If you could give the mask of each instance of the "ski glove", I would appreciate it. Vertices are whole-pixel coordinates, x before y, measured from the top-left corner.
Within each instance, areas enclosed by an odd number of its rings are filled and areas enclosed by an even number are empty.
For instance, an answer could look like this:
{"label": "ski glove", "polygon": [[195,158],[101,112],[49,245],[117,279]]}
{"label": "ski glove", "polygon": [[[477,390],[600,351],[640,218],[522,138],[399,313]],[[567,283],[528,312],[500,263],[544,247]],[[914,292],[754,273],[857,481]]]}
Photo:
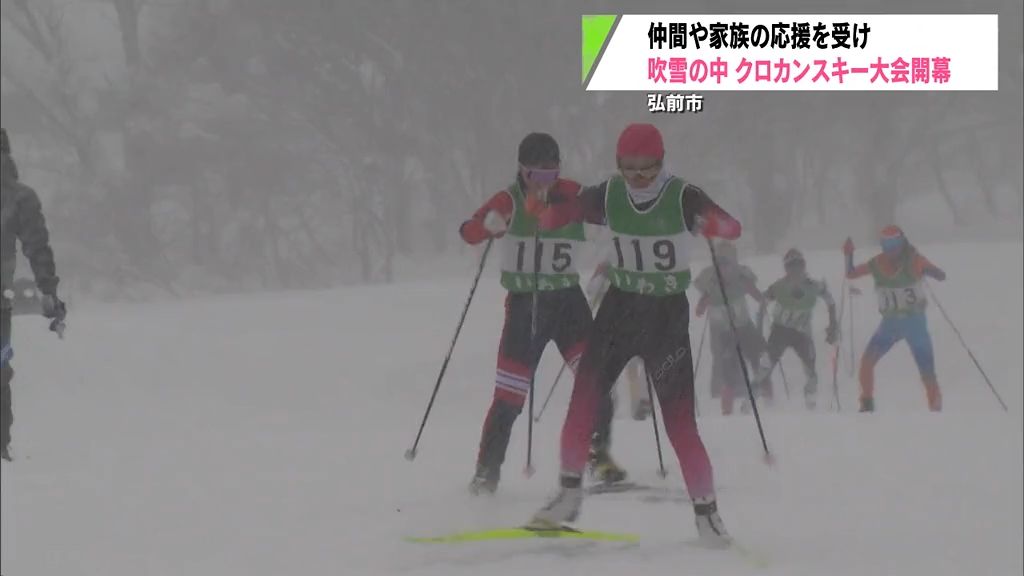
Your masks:
{"label": "ski glove", "polygon": [[43,296],[41,301],[43,314],[44,317],[61,322],[66,318],[66,305],[54,294],[48,294]]}
{"label": "ski glove", "polygon": [[508,223],[502,215],[496,211],[493,210],[488,212],[483,221],[483,227],[494,237],[498,237],[504,234],[507,230]]}
{"label": "ski glove", "polygon": [[833,345],[837,343],[839,339],[839,329],[838,325],[834,323],[830,323],[826,329],[826,344]]}

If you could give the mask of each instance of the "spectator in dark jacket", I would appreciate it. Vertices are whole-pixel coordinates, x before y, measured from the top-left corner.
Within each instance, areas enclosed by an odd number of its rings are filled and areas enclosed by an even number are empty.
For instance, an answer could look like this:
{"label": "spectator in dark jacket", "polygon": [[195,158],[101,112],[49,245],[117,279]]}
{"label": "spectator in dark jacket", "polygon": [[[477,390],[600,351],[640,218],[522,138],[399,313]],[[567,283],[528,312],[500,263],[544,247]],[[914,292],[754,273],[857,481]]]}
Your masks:
{"label": "spectator in dark jacket", "polygon": [[2,367],[0,371],[0,458],[11,461],[9,449],[13,419],[12,400],[10,384],[14,374],[10,362],[13,355],[11,344],[11,325],[12,307],[10,298],[16,264],[16,240],[21,242],[22,250],[30,265],[38,288],[43,295],[42,302],[44,316],[53,320],[51,328],[58,332],[62,330],[65,313],[64,303],[57,297],[58,278],[55,271],[54,258],[40,201],[35,191],[19,181],[16,165],[11,156],[10,144],[6,130],[0,128],[0,161],[2,165],[2,193],[0,199],[0,282],[2,289],[0,300],[0,345],[2,349]]}

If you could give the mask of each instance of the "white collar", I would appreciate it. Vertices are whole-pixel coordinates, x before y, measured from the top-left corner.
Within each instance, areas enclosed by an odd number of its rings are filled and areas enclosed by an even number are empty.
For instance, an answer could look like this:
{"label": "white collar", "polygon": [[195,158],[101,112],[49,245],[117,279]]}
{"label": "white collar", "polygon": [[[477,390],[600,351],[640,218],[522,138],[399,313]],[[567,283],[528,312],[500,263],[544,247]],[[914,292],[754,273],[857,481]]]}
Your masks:
{"label": "white collar", "polygon": [[635,204],[640,205],[650,202],[658,198],[665,185],[672,176],[666,169],[662,168],[658,175],[647,187],[641,188],[634,188],[629,185],[627,180],[626,187],[630,197]]}

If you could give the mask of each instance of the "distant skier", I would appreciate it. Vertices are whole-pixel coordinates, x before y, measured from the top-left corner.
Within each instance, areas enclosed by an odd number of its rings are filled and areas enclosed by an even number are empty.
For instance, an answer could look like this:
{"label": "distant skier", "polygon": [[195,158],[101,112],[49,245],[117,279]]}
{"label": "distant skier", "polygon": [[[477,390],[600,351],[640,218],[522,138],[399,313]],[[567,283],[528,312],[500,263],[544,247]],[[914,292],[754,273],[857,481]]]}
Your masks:
{"label": "distant skier", "polygon": [[916,363],[925,389],[929,409],[936,412],[942,409],[942,398],[935,371],[933,347],[927,324],[926,309],[927,303],[922,284],[926,276],[942,282],[946,277],[945,272],[933,264],[918,252],[898,226],[887,226],[880,234],[882,253],[871,258],[868,262],[855,266],[853,262],[854,246],[852,239],[848,238],[843,247],[846,260],[846,278],[855,279],[871,274],[873,278],[882,321],[866,347],[860,365],[860,412],[873,412],[875,408],[874,395],[874,366],[899,340],[906,340]]}
{"label": "distant skier", "polygon": [[600,401],[614,384],[628,361],[639,355],[658,395],[667,435],[676,452],[689,495],[693,499],[697,531],[703,541],[723,546],[731,542],[717,509],[712,468],[696,424],[692,357],[689,336],[689,305],[685,291],[690,281],[690,235],[737,238],[741,225],[698,188],[665,170],[663,140],[657,128],[649,124],[631,124],[620,133],[616,153],[619,173],[599,185],[583,189],[577,197],[549,198],[539,217],[543,228],[552,229],[581,222],[609,226],[616,255],[608,272],[612,283],[597,312],[577,373],[568,413],[562,430],[560,490],[531,520],[532,527],[547,528],[576,520],[583,502],[582,477]]}
{"label": "distant skier", "polygon": [[[745,396],[745,385],[736,346],[737,337],[744,357],[749,366],[749,373],[756,394],[771,401],[773,393],[768,366],[767,345],[762,334],[755,325],[747,304],[748,295],[760,304],[766,301],[756,286],[757,278],[750,268],[739,263],[735,246],[730,242],[719,242],[716,248],[719,268],[721,272],[736,328],[736,335],[732,330],[714,266],[707,266],[694,281],[694,285],[701,294],[694,312],[699,318],[708,312],[712,360],[712,396],[720,396],[722,414],[727,415],[732,414],[736,395]],[[744,412],[750,410],[749,400],[743,400],[741,405]]]}
{"label": "distant skier", "polygon": [[0,127],[0,161],[2,165],[2,193],[0,197],[0,261],[2,268],[0,306],[0,347],[2,351],[2,367],[0,371],[0,458],[10,461],[11,428],[13,423],[13,404],[10,384],[14,374],[10,361],[13,355],[11,334],[12,306],[10,297],[16,265],[16,242],[20,241],[23,253],[30,265],[42,296],[43,316],[53,320],[52,329],[60,330],[66,314],[64,303],[57,297],[58,280],[47,228],[40,201],[35,191],[19,181],[17,168],[11,156],[10,144],[6,130]]}
{"label": "distant skier", "polygon": [[[491,238],[502,238],[501,284],[507,290],[504,325],[499,346],[494,396],[482,428],[475,473],[470,485],[472,494],[496,492],[514,423],[524,406],[537,365],[548,342],[554,341],[567,364],[575,371],[584,346],[585,335],[592,322],[592,313],[580,286],[577,268],[577,247],[585,241],[582,223],[570,223],[557,229],[540,231],[538,246],[533,246],[537,219],[526,210],[540,192],[555,198],[573,198],[579,190],[579,183],[560,178],[560,154],[557,142],[547,133],[531,133],[521,141],[518,152],[519,168],[514,182],[506,189],[495,194],[460,227],[460,235],[468,244],[477,244]],[[539,254],[537,334],[532,334],[535,250]],[[606,451],[601,457],[611,460]]]}
{"label": "distant skier", "polygon": [[838,341],[839,329],[837,323],[835,302],[824,280],[818,281],[808,277],[805,258],[801,252],[794,248],[786,252],[783,259],[785,276],[774,283],[764,292],[765,300],[758,313],[758,332],[762,329],[768,301],[774,301],[771,329],[767,344],[770,363],[768,373],[772,371],[785,351],[791,348],[801,360],[807,380],[804,389],[805,406],[810,410],[815,409],[817,396],[816,351],[811,325],[815,304],[819,298],[825,302],[829,316],[829,323],[826,332],[826,342],[831,345]]}

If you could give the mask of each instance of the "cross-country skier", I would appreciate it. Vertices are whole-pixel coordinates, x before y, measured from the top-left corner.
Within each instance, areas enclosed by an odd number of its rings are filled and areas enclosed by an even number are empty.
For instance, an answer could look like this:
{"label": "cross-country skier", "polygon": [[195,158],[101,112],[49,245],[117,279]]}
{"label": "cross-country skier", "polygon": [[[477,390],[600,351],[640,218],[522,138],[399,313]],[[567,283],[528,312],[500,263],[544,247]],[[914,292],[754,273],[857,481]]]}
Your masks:
{"label": "cross-country skier", "polygon": [[[630,397],[630,412],[633,420],[642,421],[649,417],[652,409],[651,400],[648,393],[646,380],[643,374],[643,364],[641,358],[637,357],[627,363],[624,374]],[[587,294],[592,304],[592,309],[596,310],[606,293],[611,281],[608,275],[610,261],[607,257],[598,266],[587,287]],[[600,429],[602,421],[599,417],[598,428]]]}
{"label": "cross-country skier", "polygon": [[10,144],[6,130],[0,128],[0,161],[2,165],[2,193],[0,197],[0,263],[2,270],[0,304],[0,345],[2,349],[2,367],[0,371],[0,458],[11,461],[10,447],[13,416],[12,396],[10,384],[14,374],[10,361],[12,356],[11,337],[12,304],[8,294],[12,286],[16,264],[16,241],[20,241],[23,253],[27,259],[33,272],[37,286],[43,295],[42,302],[44,316],[54,321],[54,330],[63,321],[66,314],[64,303],[57,297],[58,278],[55,269],[54,257],[49,240],[49,235],[39,198],[34,190],[20,182],[16,166],[11,156]]}
{"label": "cross-country skier", "polygon": [[880,240],[882,253],[871,258],[868,262],[855,266],[853,262],[854,244],[849,237],[843,245],[846,262],[846,277],[851,280],[871,274],[873,278],[882,320],[863,353],[859,371],[860,387],[860,412],[874,412],[874,366],[899,340],[906,340],[916,363],[925,389],[929,410],[941,412],[942,398],[935,371],[933,347],[927,324],[926,310],[927,300],[922,285],[926,276],[942,282],[947,275],[918,252],[898,226],[889,226],[881,231]]}
{"label": "cross-country skier", "polygon": [[631,124],[624,129],[617,142],[618,174],[598,185],[584,189],[576,198],[551,198],[540,213],[541,227],[551,229],[584,221],[609,227],[616,253],[609,271],[612,285],[597,312],[575,380],[568,413],[562,430],[560,491],[534,515],[531,525],[542,529],[574,521],[580,512],[583,496],[581,476],[585,466],[598,406],[631,358],[641,356],[658,397],[667,435],[676,453],[694,508],[699,536],[711,543],[726,545],[730,540],[717,509],[711,464],[696,425],[692,360],[689,337],[689,305],[685,292],[690,280],[689,255],[692,235],[737,238],[741,226],[699,188],[665,170],[662,134],[651,124]]}
{"label": "cross-country skier", "polygon": [[[590,470],[595,478],[604,483],[620,482],[626,479],[626,472],[619,467],[609,455],[612,425],[616,406],[615,385],[609,392],[607,399],[602,401],[598,413],[590,451]],[[640,374],[642,363],[639,358],[635,358],[627,364],[625,374],[629,389],[631,412],[635,420],[643,420],[650,414],[651,406],[645,381]],[[593,310],[598,310],[611,283],[608,274],[609,264],[607,258],[600,263],[587,285],[586,293]]]}
{"label": "cross-country skier", "polygon": [[787,251],[783,258],[785,276],[774,283],[764,292],[766,302],[762,304],[758,316],[758,331],[761,332],[767,308],[767,301],[774,301],[771,327],[767,345],[770,360],[769,373],[773,370],[785,351],[791,348],[801,360],[807,381],[804,388],[805,407],[810,410],[815,409],[817,395],[816,350],[811,328],[814,308],[819,298],[824,301],[828,309],[829,323],[826,332],[826,342],[831,345],[838,341],[839,334],[835,302],[824,280],[814,280],[807,275],[806,260],[800,251],[794,248]]}
{"label": "cross-country skier", "polygon": [[[750,268],[739,263],[735,246],[730,242],[718,242],[715,250],[736,329],[733,333],[717,275],[713,265],[704,269],[693,282],[701,295],[694,313],[699,317],[708,312],[712,359],[712,396],[720,396],[722,414],[727,415],[732,414],[736,394],[742,394],[745,386],[736,346],[738,340],[745,360],[750,366],[750,375],[755,377],[754,386],[757,393],[770,401],[772,397],[772,392],[766,343],[762,334],[755,325],[747,304],[748,295],[759,303],[764,303],[764,297],[756,286],[757,278]],[[744,400],[741,405],[743,412],[749,411],[749,400]]]}
{"label": "cross-country skier", "polygon": [[[576,260],[578,246],[585,241],[583,223],[569,223],[556,229],[541,231],[534,247],[536,218],[526,210],[540,192],[553,198],[573,198],[579,190],[579,183],[559,177],[560,155],[558,144],[551,135],[532,132],[521,141],[518,152],[519,167],[514,183],[493,196],[468,220],[461,225],[460,234],[467,243],[475,245],[488,239],[502,237],[501,285],[507,290],[504,325],[499,346],[494,396],[483,425],[475,473],[470,485],[471,493],[493,493],[497,488],[513,425],[523,408],[537,366],[548,341],[554,341],[567,364],[575,371],[592,318],[591,310],[580,286]],[[539,291],[536,334],[532,333],[534,290]],[[538,283],[534,286],[534,253],[539,255]]]}

